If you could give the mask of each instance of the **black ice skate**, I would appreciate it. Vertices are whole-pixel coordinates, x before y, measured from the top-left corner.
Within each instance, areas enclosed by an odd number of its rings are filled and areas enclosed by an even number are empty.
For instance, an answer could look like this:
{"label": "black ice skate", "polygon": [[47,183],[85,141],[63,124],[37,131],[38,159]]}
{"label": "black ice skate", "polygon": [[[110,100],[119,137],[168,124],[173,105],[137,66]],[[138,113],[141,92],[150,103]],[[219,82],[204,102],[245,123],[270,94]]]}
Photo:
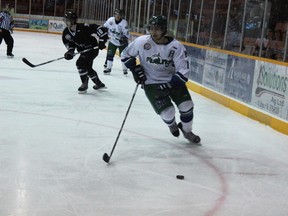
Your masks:
{"label": "black ice skate", "polygon": [[86,93],[88,88],[88,84],[83,83],[78,89],[78,93],[81,94],[82,94]]}
{"label": "black ice skate", "polygon": [[14,58],[14,55],[11,53],[10,53],[6,55],[8,56],[6,57],[10,58]]}
{"label": "black ice skate", "polygon": [[111,71],[111,69],[109,68],[107,68],[102,72],[106,75],[110,75]]}
{"label": "black ice skate", "polygon": [[124,75],[127,75],[128,74],[127,69],[124,69],[123,72]]}
{"label": "black ice skate", "polygon": [[178,127],[176,123],[172,124],[174,125],[168,126],[172,135],[176,137],[179,137],[180,133]]}
{"label": "black ice skate", "polygon": [[199,142],[201,141],[200,137],[196,135],[191,131],[192,132],[185,132],[182,128],[182,124],[181,122],[179,123],[178,124],[179,129],[182,131],[184,137],[191,142],[197,144],[201,145]]}
{"label": "black ice skate", "polygon": [[97,90],[100,89],[106,88],[105,84],[101,82],[93,86],[93,89]]}

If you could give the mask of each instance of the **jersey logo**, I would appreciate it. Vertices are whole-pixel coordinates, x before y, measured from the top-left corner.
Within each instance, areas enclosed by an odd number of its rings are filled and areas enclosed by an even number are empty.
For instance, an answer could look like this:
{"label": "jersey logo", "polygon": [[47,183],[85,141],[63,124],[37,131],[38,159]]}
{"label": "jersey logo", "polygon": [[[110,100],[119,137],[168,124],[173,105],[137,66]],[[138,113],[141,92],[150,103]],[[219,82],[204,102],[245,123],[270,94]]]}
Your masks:
{"label": "jersey logo", "polygon": [[164,65],[166,67],[170,66],[168,65],[173,65],[173,61],[172,60],[164,59],[161,58],[160,54],[155,54],[150,57],[147,57],[146,60],[147,63],[158,65]]}
{"label": "jersey logo", "polygon": [[71,35],[67,34],[66,33],[65,38],[66,40],[71,41],[72,39]]}
{"label": "jersey logo", "polygon": [[144,44],[144,49],[146,50],[150,50],[151,48],[151,44],[147,43]]}
{"label": "jersey logo", "polygon": [[110,29],[111,34],[117,35],[115,36],[118,37],[122,34],[118,32],[117,32],[116,28],[112,28],[114,29]]}

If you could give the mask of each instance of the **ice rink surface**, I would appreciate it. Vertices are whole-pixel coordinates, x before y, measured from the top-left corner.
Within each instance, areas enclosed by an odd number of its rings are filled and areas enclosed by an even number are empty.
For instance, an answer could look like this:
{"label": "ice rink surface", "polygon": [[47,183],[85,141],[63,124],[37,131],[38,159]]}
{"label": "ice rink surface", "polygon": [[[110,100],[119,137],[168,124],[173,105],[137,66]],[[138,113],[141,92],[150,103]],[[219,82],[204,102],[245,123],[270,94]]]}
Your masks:
{"label": "ice rink surface", "polygon": [[[81,83],[74,60],[69,61],[61,60],[32,69],[21,61],[24,56],[35,65],[62,56],[66,50],[59,35],[15,31],[13,35],[15,42],[14,59],[7,59],[6,54],[6,46],[3,40],[0,49],[0,216],[161,216],[288,216],[288,137],[258,122],[241,115],[221,105],[191,91],[195,106],[193,131],[202,137],[202,147],[190,145],[182,136],[175,138],[171,135],[167,127],[154,112],[144,94],[143,90],[139,88],[110,163],[106,164],[101,158],[105,151],[109,154],[114,143],[131,99],[135,86],[131,73],[127,77],[122,74],[120,59],[116,57],[111,75],[103,75],[103,66],[106,50],[101,51],[93,66],[108,89],[94,91],[91,82],[87,94],[81,95],[76,92]],[[185,180],[175,179],[178,174],[185,175]]]}

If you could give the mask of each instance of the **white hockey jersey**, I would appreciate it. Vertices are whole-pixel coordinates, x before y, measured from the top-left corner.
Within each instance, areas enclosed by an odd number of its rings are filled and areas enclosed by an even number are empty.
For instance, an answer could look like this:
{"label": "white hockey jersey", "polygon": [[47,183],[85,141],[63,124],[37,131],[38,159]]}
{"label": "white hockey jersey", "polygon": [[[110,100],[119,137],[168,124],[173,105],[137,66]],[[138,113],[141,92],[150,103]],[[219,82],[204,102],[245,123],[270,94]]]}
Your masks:
{"label": "white hockey jersey", "polygon": [[122,19],[120,23],[116,24],[115,19],[115,17],[111,17],[104,23],[104,27],[108,28],[108,34],[110,38],[110,42],[114,44],[115,46],[119,46],[121,45],[119,41],[122,35],[126,36],[129,40],[130,36],[128,26],[128,24],[126,20],[124,19]]}
{"label": "white hockey jersey", "polygon": [[190,71],[188,55],[185,47],[178,41],[172,38],[169,38],[169,42],[166,44],[156,44],[150,35],[145,35],[137,38],[124,49],[121,55],[121,60],[132,56],[134,57],[138,57],[141,65],[144,69],[147,79],[144,84],[166,83],[170,81],[173,75],[177,72],[181,73],[188,78]]}

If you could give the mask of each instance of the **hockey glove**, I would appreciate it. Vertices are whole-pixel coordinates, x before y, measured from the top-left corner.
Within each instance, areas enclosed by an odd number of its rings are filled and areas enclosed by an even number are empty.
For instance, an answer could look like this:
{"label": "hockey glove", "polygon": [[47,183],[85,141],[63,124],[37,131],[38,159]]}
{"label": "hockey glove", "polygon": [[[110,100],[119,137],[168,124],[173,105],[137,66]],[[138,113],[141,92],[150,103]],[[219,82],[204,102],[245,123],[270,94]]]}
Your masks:
{"label": "hockey glove", "polygon": [[123,46],[127,46],[128,44],[128,38],[124,35],[122,35],[120,39],[119,40],[119,41],[122,47]]}
{"label": "hockey glove", "polygon": [[99,38],[106,39],[107,41],[108,37],[108,29],[106,27],[100,26],[99,28],[98,26],[96,33]]}
{"label": "hockey glove", "polygon": [[177,73],[173,75],[170,81],[170,82],[162,84],[159,85],[157,89],[162,92],[161,97],[160,95],[158,99],[161,99],[169,95],[172,89],[176,89],[184,85],[188,80],[184,75],[179,72],[177,72]]}
{"label": "hockey glove", "polygon": [[102,50],[106,48],[105,41],[101,41],[101,40],[100,38],[98,46],[100,50]]}
{"label": "hockey glove", "polygon": [[140,65],[138,65],[132,68],[129,69],[132,71],[133,77],[135,82],[140,84],[144,84],[146,80],[147,79],[144,71],[142,66]]}
{"label": "hockey glove", "polygon": [[172,77],[171,81],[170,82],[170,83],[173,89],[174,88],[178,88],[184,85],[185,85],[185,84],[188,80],[182,73],[178,72],[176,72]]}
{"label": "hockey glove", "polygon": [[73,59],[74,55],[74,51],[73,50],[69,50],[64,54],[64,58],[67,60],[69,60]]}

